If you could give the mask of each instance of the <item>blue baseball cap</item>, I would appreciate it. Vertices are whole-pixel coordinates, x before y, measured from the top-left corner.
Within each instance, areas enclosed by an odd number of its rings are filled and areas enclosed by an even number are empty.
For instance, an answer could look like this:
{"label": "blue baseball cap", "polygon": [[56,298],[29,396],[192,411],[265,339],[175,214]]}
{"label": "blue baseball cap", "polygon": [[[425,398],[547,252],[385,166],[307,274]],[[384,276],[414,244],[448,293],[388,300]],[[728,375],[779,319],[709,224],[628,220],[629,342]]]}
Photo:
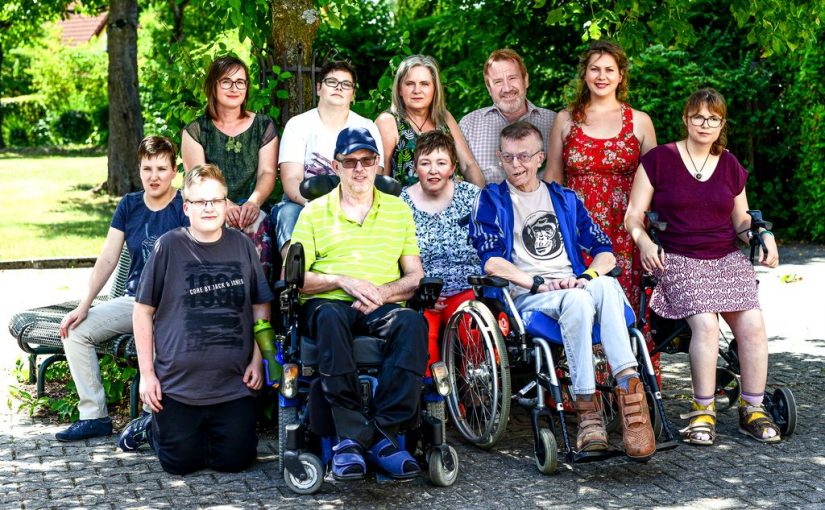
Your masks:
{"label": "blue baseball cap", "polygon": [[358,150],[366,149],[371,151],[376,154],[379,154],[376,142],[368,129],[361,127],[346,128],[341,131],[338,136],[335,149],[335,156],[340,155],[348,155]]}

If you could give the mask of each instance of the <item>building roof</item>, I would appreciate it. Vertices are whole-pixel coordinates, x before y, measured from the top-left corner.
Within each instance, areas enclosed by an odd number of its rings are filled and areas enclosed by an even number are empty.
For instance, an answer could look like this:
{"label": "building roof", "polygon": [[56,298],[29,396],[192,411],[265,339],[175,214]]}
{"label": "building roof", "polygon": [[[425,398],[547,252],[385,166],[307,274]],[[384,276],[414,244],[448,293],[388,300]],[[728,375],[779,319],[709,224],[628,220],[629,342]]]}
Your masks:
{"label": "building roof", "polygon": [[62,32],[62,36],[61,41],[64,45],[73,46],[86,43],[99,34],[104,31],[107,23],[108,13],[105,12],[93,17],[74,14],[70,14],[68,18],[59,22]]}

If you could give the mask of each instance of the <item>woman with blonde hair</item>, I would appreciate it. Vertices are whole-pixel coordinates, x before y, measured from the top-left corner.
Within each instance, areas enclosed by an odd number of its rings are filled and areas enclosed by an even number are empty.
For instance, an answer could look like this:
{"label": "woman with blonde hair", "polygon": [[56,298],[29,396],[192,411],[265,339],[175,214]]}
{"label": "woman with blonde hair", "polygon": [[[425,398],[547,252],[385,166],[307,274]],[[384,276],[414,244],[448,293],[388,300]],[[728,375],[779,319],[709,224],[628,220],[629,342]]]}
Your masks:
{"label": "woman with blonde hair", "polygon": [[437,63],[432,57],[421,55],[412,55],[401,62],[395,76],[390,110],[379,115],[375,122],[380,132],[385,156],[390,163],[384,166],[384,174],[392,176],[404,186],[409,186],[418,182],[414,161],[414,154],[418,135],[428,131],[437,130],[451,134],[455,139],[461,173],[465,180],[482,187],[485,183],[481,172],[457,123],[446,107],[443,88]]}

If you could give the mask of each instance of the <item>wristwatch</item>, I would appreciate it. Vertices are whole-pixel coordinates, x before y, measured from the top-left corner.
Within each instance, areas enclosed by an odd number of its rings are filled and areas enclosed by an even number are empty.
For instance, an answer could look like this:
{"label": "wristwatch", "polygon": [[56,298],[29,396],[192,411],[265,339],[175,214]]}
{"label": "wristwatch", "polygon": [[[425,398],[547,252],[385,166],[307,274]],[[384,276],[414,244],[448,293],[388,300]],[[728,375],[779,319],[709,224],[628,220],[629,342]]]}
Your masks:
{"label": "wristwatch", "polygon": [[537,293],[540,286],[545,283],[545,281],[543,277],[539,276],[534,276],[533,279],[533,284],[531,288],[530,289],[530,294],[536,295],[535,294]]}

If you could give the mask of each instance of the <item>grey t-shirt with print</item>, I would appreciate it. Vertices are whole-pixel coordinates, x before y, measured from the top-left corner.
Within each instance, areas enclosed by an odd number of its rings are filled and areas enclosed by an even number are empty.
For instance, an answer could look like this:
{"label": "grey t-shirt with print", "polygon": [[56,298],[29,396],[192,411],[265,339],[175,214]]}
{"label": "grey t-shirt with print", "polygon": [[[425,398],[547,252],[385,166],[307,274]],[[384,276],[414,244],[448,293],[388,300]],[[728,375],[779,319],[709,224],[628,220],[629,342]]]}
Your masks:
{"label": "grey t-shirt with print", "polygon": [[210,243],[202,243],[194,239],[185,228],[178,228],[160,237],[143,271],[136,295],[136,302],[155,307],[154,324],[155,369],[163,394],[189,405],[211,405],[255,395],[243,382],[243,375],[251,359],[253,347],[252,305],[267,303],[273,299],[253,244],[247,236],[237,230],[224,228],[220,240]]}

